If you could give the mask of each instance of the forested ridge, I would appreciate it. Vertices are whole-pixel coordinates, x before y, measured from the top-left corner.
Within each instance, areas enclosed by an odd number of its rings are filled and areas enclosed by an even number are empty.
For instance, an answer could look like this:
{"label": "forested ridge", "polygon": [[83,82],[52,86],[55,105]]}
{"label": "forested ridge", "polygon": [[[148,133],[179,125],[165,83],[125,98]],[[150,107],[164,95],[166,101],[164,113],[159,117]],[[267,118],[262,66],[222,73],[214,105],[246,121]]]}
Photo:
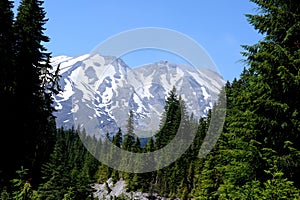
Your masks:
{"label": "forested ridge", "polygon": [[[46,20],[42,0],[22,0],[14,17],[12,1],[0,0],[0,96],[3,113],[0,150],[2,160],[0,166],[0,198],[4,200],[13,199],[57,199],[72,200],[94,199],[92,183],[104,183],[111,178],[115,182],[121,179],[126,180],[127,191],[139,191],[156,194],[169,198],[192,199],[291,199],[300,200],[300,103],[299,99],[300,69],[300,4],[293,0],[249,0],[257,5],[257,14],[245,16],[250,24],[264,37],[254,45],[243,45],[243,52],[245,67],[240,76],[230,82],[228,81],[221,92],[226,94],[227,105],[225,123],[221,134],[216,144],[206,157],[199,158],[198,153],[209,127],[211,117],[217,110],[213,108],[206,117],[196,119],[185,112],[185,103],[174,88],[168,93],[160,129],[142,145],[133,128],[133,112],[129,112],[127,130],[120,130],[111,137],[107,135],[106,140],[99,140],[86,134],[84,129],[73,128],[68,130],[56,127],[54,115],[53,96],[59,92],[59,67],[54,74],[50,63],[51,53],[42,45],[51,41],[44,33]],[[181,122],[197,132],[192,144],[180,158],[167,167],[152,172],[142,173],[127,173],[113,169],[98,161],[85,147],[82,141],[90,141],[95,152],[100,152],[106,142],[111,142],[116,146],[125,150],[137,153],[153,152],[167,145],[175,136]],[[115,199],[126,199],[126,197],[115,197]]]}

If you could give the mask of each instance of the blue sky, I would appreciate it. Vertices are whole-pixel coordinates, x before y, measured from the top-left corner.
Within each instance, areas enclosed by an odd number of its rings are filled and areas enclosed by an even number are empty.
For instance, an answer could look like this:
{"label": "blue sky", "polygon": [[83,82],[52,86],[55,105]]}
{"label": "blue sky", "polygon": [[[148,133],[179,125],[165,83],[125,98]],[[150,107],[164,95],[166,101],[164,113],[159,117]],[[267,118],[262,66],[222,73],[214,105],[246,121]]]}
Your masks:
{"label": "blue sky", "polygon": [[[48,51],[52,52],[52,56],[64,55],[75,56],[88,53],[99,44],[110,37],[117,34],[128,30],[145,27],[158,27],[170,29],[183,33],[193,39],[206,50],[217,66],[218,69],[223,78],[230,81],[235,77],[239,77],[244,65],[240,60],[244,57],[239,53],[243,50],[240,45],[250,45],[255,43],[262,38],[247,21],[245,14],[254,14],[256,6],[247,0],[184,0],[150,0],[152,1],[143,0],[45,0],[44,7],[49,20],[45,26],[46,29],[45,34],[50,37],[50,42],[45,45]],[[122,57],[129,66],[136,66],[162,60],[169,60],[173,62],[184,62],[179,58],[167,53],[161,53],[161,51],[149,51],[137,52]],[[19,1],[15,0],[15,8]]]}

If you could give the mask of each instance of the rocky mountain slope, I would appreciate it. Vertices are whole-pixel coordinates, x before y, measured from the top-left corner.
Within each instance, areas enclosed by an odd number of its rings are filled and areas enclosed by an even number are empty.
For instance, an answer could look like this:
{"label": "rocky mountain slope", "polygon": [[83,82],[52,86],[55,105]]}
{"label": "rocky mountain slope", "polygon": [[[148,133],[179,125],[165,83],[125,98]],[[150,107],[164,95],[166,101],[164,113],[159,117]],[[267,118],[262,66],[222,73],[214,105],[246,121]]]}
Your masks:
{"label": "rocky mountain slope", "polygon": [[198,118],[206,115],[208,111],[217,99],[219,91],[225,82],[218,73],[205,69],[201,70],[187,65],[181,65],[165,61],[161,61],[136,68],[131,68],[124,63],[121,59],[110,56],[105,56],[97,54],[86,54],[77,57],[59,56],[52,59],[51,63],[55,68],[60,64],[60,84],[63,91],[55,97],[55,106],[57,110],[55,114],[57,118],[57,126],[69,128],[76,125],[75,121],[79,118],[86,123],[90,120],[97,120],[97,129],[101,130],[102,135],[107,133],[112,134],[116,132],[119,127],[125,131],[129,110],[132,110],[134,114],[135,130],[146,137],[152,134],[158,129],[168,92],[175,86],[177,90],[177,94],[185,101],[186,107],[188,112]]}

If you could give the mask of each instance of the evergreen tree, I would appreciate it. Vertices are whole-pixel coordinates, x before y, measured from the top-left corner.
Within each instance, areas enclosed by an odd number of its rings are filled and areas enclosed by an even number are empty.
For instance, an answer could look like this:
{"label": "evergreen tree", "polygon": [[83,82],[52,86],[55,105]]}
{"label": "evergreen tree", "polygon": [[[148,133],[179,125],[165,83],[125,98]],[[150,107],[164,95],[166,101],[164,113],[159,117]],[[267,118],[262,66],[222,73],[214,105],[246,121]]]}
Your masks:
{"label": "evergreen tree", "polygon": [[[120,148],[121,148],[122,142],[122,132],[120,127],[118,130],[118,131],[114,137],[113,135],[112,143],[116,146]],[[113,180],[113,182],[115,182],[119,180],[120,179],[120,175],[119,171],[114,169],[112,173],[111,177]],[[116,155],[114,151],[113,154],[114,155]],[[118,158],[113,158],[116,159]]]}
{"label": "evergreen tree", "polygon": [[[16,112],[13,112],[14,104],[14,86],[15,82],[14,49],[14,44],[13,15],[14,17],[12,10],[13,6],[11,1],[7,0],[0,1],[0,99],[2,107],[1,111],[3,116],[5,116],[1,121],[1,125],[5,126],[8,124],[15,124],[16,121],[15,116]],[[6,133],[1,135],[0,146],[0,156],[4,161],[11,160],[11,162],[2,162],[0,168],[0,190],[3,185],[7,183],[9,179],[13,176],[18,167],[14,167],[17,165],[15,158],[16,154],[10,150],[11,146],[15,144],[14,141],[15,135],[11,133],[10,134]],[[10,131],[14,132],[14,128],[11,127]]]}
{"label": "evergreen tree", "polygon": [[69,181],[68,176],[71,170],[68,165],[68,153],[70,153],[70,145],[72,141],[70,137],[70,131],[66,132],[63,128],[59,129],[57,134],[55,146],[53,151],[48,162],[43,165],[42,170],[42,183],[39,187],[39,191],[42,197],[50,199],[54,199],[63,198],[63,196],[67,191],[68,186],[65,184]]}
{"label": "evergreen tree", "polygon": [[164,117],[161,122],[161,127],[159,131],[155,134],[155,145],[157,149],[159,149],[163,147],[169,143],[173,138],[176,134],[178,129],[181,118],[180,113],[181,112],[180,107],[180,103],[176,93],[176,89],[174,86],[171,91],[168,94],[164,109]]}
{"label": "evergreen tree", "polygon": [[[174,137],[178,130],[181,119],[181,112],[180,101],[176,93],[176,89],[174,86],[170,92],[169,92],[167,97],[166,102],[164,109],[163,118],[161,121],[161,126],[159,130],[155,135],[155,149],[160,149],[167,145]],[[170,178],[175,176],[171,176],[172,172],[172,168],[175,164],[173,163],[166,168],[159,170],[155,173],[155,180],[154,180],[156,192],[163,196],[168,196],[170,192]]]}
{"label": "evergreen tree", "polygon": [[89,184],[96,182],[96,172],[98,169],[99,163],[84,147],[78,135],[78,132],[72,129],[70,130],[65,130],[61,128],[58,131],[57,138],[54,150],[51,156],[49,161],[43,165],[43,180],[42,184],[40,184],[38,192],[42,199],[62,199],[67,196],[72,195],[76,199],[87,199],[92,193],[92,189]]}
{"label": "evergreen tree", "polygon": [[120,128],[119,127],[118,131],[114,137],[113,135],[113,138],[112,143],[116,146],[120,148],[122,143],[122,132]]}
{"label": "evergreen tree", "polygon": [[257,122],[260,131],[257,135],[256,140],[265,148],[270,148],[276,151],[281,161],[279,165],[281,170],[293,181],[300,187],[299,175],[300,177],[299,161],[291,163],[284,159],[289,153],[284,144],[288,141],[295,147],[300,143],[300,132],[299,128],[300,124],[299,115],[300,95],[299,91],[300,81],[300,70],[299,66],[300,60],[300,46],[299,42],[300,34],[300,4],[294,1],[274,0],[265,1],[259,0],[253,0],[259,7],[260,14],[254,15],[247,15],[249,22],[259,32],[266,35],[263,40],[252,46],[243,46],[247,51],[243,54],[247,57],[246,61],[250,67],[249,70],[253,75],[250,80],[251,88],[251,95],[256,97],[251,109],[258,117]]}
{"label": "evergreen tree", "polygon": [[49,38],[44,35],[44,26],[47,20],[45,17],[46,14],[43,7],[43,1],[39,0],[21,0],[14,25],[14,29],[16,41],[15,48],[16,84],[15,88],[17,104],[16,105],[17,121],[21,130],[15,133],[16,143],[21,150],[17,159],[20,165],[24,165],[30,169],[34,181],[38,182],[40,167],[46,160],[51,149],[55,134],[55,120],[53,114],[55,110],[53,104],[53,95],[59,91],[58,82],[58,73],[53,73],[50,63],[50,54],[43,45],[43,43],[49,42]]}
{"label": "evergreen tree", "polygon": [[134,142],[135,141],[134,136],[134,125],[133,112],[134,111],[130,110],[129,115],[129,117],[127,121],[127,126],[126,124],[127,131],[125,135],[124,136],[124,140],[122,144],[122,147],[124,150],[131,151],[133,150]]}
{"label": "evergreen tree", "polygon": [[[261,33],[265,35],[263,40],[252,46],[244,46],[245,50],[244,55],[249,68],[244,70],[239,80],[234,80],[231,84],[227,83],[226,94],[228,99],[227,114],[224,130],[215,148],[205,160],[204,167],[201,172],[198,199],[205,199],[209,196],[218,199],[252,199],[257,197],[265,199],[289,199],[288,188],[294,188],[293,184],[299,185],[299,154],[295,158],[293,152],[299,152],[295,144],[299,144],[299,97],[299,74],[299,47],[298,42],[300,26],[299,4],[294,1],[268,0],[251,0],[259,6],[259,15],[247,15],[250,23]],[[276,168],[270,166],[269,160],[277,161]],[[291,189],[293,195],[300,191]],[[274,184],[274,188],[270,190],[270,185]],[[290,148],[285,147],[288,142]],[[273,156],[267,152],[274,152]],[[270,168],[272,172],[273,176],[270,176]],[[275,192],[271,190],[281,190]],[[282,187],[285,182],[286,186]]]}
{"label": "evergreen tree", "polygon": [[155,150],[155,146],[153,137],[150,137],[148,140],[147,144],[144,146],[143,151],[146,152],[153,152]]}
{"label": "evergreen tree", "polygon": [[139,138],[137,137],[136,136],[135,141],[133,147],[133,152],[137,153],[141,152],[142,148],[141,147],[141,143]]}
{"label": "evergreen tree", "polygon": [[[122,149],[126,150],[127,151],[133,152],[134,150],[135,139],[134,134],[134,119],[133,112],[131,109],[129,112],[129,116],[127,122],[127,126],[126,124],[127,131],[125,135],[124,134],[124,139],[122,145]],[[127,183],[127,190],[132,190],[133,188],[132,186],[133,182],[132,182],[134,175],[133,173],[123,173],[123,175],[122,176]],[[123,157],[121,161],[123,166],[128,169],[129,163],[134,162],[136,161]]]}
{"label": "evergreen tree", "polygon": [[[7,0],[4,0],[0,2],[0,55],[0,91],[1,99],[4,98],[8,98],[9,93],[13,93],[14,85],[14,67],[13,63],[14,55],[14,50],[13,52],[15,41],[14,43],[13,19],[14,15],[12,11],[13,6],[11,1]],[[6,109],[7,105],[3,107]],[[6,102],[5,100],[5,103],[9,103],[8,101]]]}
{"label": "evergreen tree", "polygon": [[14,189],[12,193],[12,199],[23,200],[23,199],[30,200],[39,199],[39,195],[38,195],[37,191],[33,190],[31,185],[26,176],[28,175],[28,169],[25,169],[21,168],[21,169],[16,171],[18,176],[18,177],[11,180]]}

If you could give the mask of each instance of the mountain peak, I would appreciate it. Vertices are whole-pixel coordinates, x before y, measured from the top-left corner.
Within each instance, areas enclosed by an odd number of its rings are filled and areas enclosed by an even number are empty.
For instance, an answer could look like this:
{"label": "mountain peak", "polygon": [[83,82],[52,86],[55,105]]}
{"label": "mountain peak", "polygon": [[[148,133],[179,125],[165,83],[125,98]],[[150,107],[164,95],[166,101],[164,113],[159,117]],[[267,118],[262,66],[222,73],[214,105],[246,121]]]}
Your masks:
{"label": "mountain peak", "polygon": [[97,119],[97,127],[103,134],[116,132],[118,128],[126,129],[129,110],[133,110],[134,114],[135,130],[148,136],[158,129],[165,103],[165,98],[174,85],[178,93],[186,103],[188,112],[198,118],[205,116],[216,100],[219,92],[225,82],[217,73],[209,73],[204,70],[200,70],[185,64],[178,64],[163,60],[150,64],[131,69],[122,59],[111,56],[105,56],[98,54],[85,54],[74,58],[65,56],[61,56],[54,59],[52,63],[58,65],[61,60],[61,78],[60,82],[63,92],[59,95],[55,96],[55,105],[58,111],[55,113],[58,127],[70,127],[74,126],[74,116],[79,114],[84,109],[87,120]]}

